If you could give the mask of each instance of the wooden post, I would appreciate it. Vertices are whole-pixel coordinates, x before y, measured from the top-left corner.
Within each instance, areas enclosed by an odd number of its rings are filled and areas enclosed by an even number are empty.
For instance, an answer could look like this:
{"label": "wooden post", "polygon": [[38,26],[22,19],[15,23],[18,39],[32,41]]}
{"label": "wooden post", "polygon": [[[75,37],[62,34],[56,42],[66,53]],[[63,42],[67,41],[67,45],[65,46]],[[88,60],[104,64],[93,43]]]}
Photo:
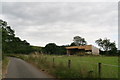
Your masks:
{"label": "wooden post", "polygon": [[98,70],[99,78],[101,78],[101,63],[98,63]]}
{"label": "wooden post", "polygon": [[53,59],[53,68],[54,66],[54,57]]}
{"label": "wooden post", "polygon": [[71,68],[71,60],[68,60],[68,68]]}

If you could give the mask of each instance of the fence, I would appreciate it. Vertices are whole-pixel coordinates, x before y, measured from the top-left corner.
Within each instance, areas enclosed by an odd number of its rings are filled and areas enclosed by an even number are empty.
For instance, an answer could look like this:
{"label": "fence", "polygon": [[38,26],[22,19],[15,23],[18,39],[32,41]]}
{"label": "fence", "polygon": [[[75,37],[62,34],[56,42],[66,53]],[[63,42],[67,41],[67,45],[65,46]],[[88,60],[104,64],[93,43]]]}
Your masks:
{"label": "fence", "polygon": [[[103,67],[103,66],[114,67],[119,68],[120,66],[108,64],[102,63],[98,62],[100,63],[90,63],[93,64],[97,65],[97,70],[98,78],[102,78],[103,76],[102,77],[103,72],[102,74],[104,68]],[[73,61],[69,59],[68,59],[67,63],[67,67],[70,69],[71,69]],[[54,58],[52,59],[53,67],[55,67],[55,65],[56,59]],[[87,73],[91,76],[93,74],[93,70],[91,70]],[[87,63],[89,63],[89,61],[80,61],[82,64],[82,62]],[[104,72],[106,71],[105,69]],[[78,66],[79,66],[79,65],[78,64]],[[117,70],[118,70],[118,69],[117,68]],[[117,75],[117,74],[116,73],[116,75]]]}

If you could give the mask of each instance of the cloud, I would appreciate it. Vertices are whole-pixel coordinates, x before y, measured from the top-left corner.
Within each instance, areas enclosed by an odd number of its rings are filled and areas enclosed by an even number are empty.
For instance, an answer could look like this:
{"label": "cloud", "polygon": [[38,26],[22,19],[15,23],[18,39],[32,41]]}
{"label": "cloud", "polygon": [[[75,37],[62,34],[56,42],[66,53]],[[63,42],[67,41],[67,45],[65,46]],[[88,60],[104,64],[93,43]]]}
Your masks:
{"label": "cloud", "polygon": [[71,43],[74,36],[78,35],[84,37],[85,37],[89,44],[94,44],[95,40],[101,37],[102,38],[107,37],[114,41],[119,42],[117,41],[118,37],[118,24],[117,3],[111,3],[99,2],[101,3],[95,2],[81,2],[75,3],[77,2],[72,3],[68,3],[62,2],[59,3],[55,2],[42,2],[38,3],[34,2],[32,3],[3,3],[3,11],[4,21],[5,19],[8,23],[10,25],[15,29],[16,33],[16,35],[22,37],[20,38],[25,39],[33,45],[37,45],[44,46],[48,43],[50,42],[54,42],[59,45],[68,44],[70,44]]}
{"label": "cloud", "polygon": [[118,2],[120,0],[5,0],[2,2]]}

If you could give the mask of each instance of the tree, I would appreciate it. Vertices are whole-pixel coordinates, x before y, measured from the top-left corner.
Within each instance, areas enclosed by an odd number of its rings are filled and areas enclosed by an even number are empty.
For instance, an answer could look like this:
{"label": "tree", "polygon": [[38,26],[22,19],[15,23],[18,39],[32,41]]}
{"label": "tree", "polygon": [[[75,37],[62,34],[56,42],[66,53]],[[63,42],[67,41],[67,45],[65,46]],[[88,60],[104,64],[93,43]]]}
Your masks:
{"label": "tree", "polygon": [[68,46],[69,45],[58,46],[54,43],[48,43],[42,50],[43,53],[50,54],[54,54],[59,55],[66,54],[66,48],[64,48]]}
{"label": "tree", "polygon": [[36,46],[30,46],[33,48],[34,52],[42,53],[42,48],[44,47]]}
{"label": "tree", "polygon": [[33,50],[28,42],[25,40],[22,41],[19,37],[15,37],[15,31],[9,26],[8,26],[6,21],[0,20],[0,30],[2,34],[2,53],[29,53],[33,51]]}
{"label": "tree", "polygon": [[44,48],[44,52],[48,54],[55,54],[57,51],[57,45],[54,43],[51,43],[47,44]]}
{"label": "tree", "polygon": [[117,49],[116,46],[115,42],[110,42],[110,39],[104,38],[106,39],[100,39],[102,38],[99,39],[95,41],[98,45],[98,47],[99,45],[101,49],[108,53],[109,51],[113,52],[112,51],[116,52]]}
{"label": "tree", "polygon": [[87,43],[84,38],[77,36],[76,35],[73,39],[74,42],[70,45],[82,46],[80,45],[86,45]]}
{"label": "tree", "polygon": [[73,42],[69,45],[71,46],[75,46],[77,45]]}

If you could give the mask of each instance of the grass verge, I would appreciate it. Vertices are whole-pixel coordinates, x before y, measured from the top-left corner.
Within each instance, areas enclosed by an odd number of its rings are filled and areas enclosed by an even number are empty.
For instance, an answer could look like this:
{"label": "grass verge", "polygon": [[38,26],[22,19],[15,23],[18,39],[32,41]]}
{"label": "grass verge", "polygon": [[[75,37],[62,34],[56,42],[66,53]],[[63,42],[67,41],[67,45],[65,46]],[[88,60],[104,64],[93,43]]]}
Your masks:
{"label": "grass verge", "polygon": [[9,62],[9,58],[7,56],[3,56],[2,61],[2,78],[4,78],[7,73],[7,70]]}
{"label": "grass verge", "polygon": [[[115,65],[117,66],[118,64],[118,57],[109,57],[103,56],[105,57],[99,56],[86,56],[82,57],[78,56],[64,56],[48,55],[34,55],[30,54],[32,55],[18,55],[16,56],[28,62],[33,64],[44,71],[45,71],[50,74],[58,78],[98,78],[99,74],[98,76],[98,64],[99,62],[102,63],[102,68],[101,73],[102,73],[101,78],[118,78],[118,67],[113,66],[108,66],[111,65]],[[71,64],[70,69],[68,66],[68,60],[71,60]],[[103,65],[104,64],[110,64],[108,65]],[[53,59],[54,57],[54,61],[53,63]]]}

